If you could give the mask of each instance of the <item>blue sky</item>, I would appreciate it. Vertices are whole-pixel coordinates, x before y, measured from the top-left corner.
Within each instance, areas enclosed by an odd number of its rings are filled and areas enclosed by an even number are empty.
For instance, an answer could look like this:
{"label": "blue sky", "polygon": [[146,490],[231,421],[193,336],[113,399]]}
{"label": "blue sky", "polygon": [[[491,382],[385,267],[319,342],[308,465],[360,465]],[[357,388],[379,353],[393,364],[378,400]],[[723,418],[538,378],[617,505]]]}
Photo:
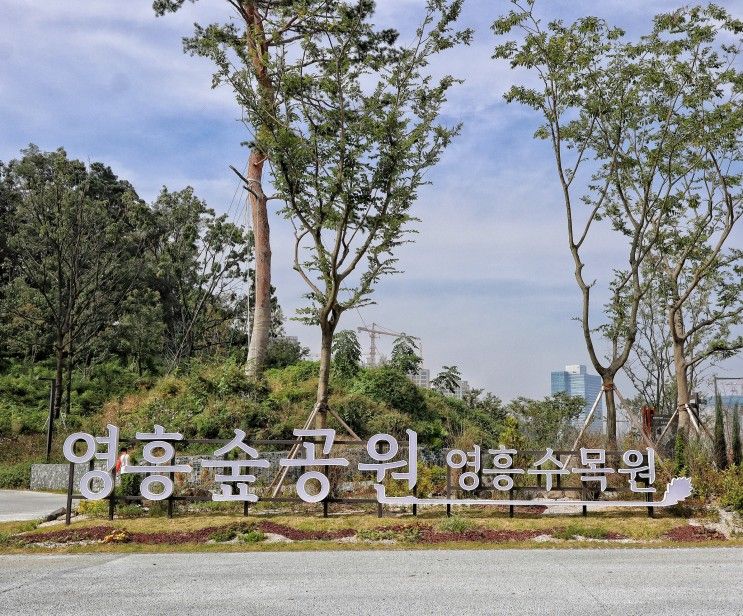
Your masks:
{"label": "blue sky", "polygon": [[[433,184],[422,192],[416,212],[421,221],[416,242],[399,253],[405,274],[382,280],[375,295],[377,305],[346,314],[340,327],[349,328],[372,322],[422,337],[426,365],[434,372],[443,364],[457,364],[469,382],[507,399],[521,394],[539,398],[549,392],[549,370],[588,360],[577,323],[578,296],[564,234],[563,212],[548,146],[531,138],[537,119],[530,112],[504,103],[501,96],[515,77],[505,64],[490,60],[494,41],[488,25],[508,7],[506,0],[467,0],[462,22],[477,29],[473,44],[436,61],[434,71],[451,73],[466,80],[452,95],[445,111],[448,120],[465,122],[462,133],[430,176]],[[0,160],[14,158],[31,141],[48,150],[61,146],[83,160],[101,160],[134,184],[141,196],[152,201],[163,184],[174,190],[190,184],[216,211],[228,211],[237,185],[228,165],[243,166],[247,152],[239,144],[248,137],[230,91],[210,89],[211,67],[207,61],[182,54],[180,38],[191,33],[193,23],[224,19],[229,12],[225,1],[202,0],[177,14],[155,19],[149,0],[0,0]],[[676,1],[606,0],[599,2],[553,0],[541,2],[544,16],[570,18],[595,13],[633,33],[646,30],[654,13],[676,7]],[[274,278],[281,304],[288,316],[302,303],[303,284],[291,267],[291,229],[285,221],[273,218]],[[378,22],[407,31],[420,15],[424,0],[379,0]],[[601,281],[621,254],[609,237],[598,237],[585,255],[591,274]],[[320,338],[316,330],[290,321],[286,327],[315,352]],[[718,372],[743,376],[743,360],[726,363]],[[719,2],[740,16],[743,0]],[[390,341],[382,341],[382,351],[389,352]]]}

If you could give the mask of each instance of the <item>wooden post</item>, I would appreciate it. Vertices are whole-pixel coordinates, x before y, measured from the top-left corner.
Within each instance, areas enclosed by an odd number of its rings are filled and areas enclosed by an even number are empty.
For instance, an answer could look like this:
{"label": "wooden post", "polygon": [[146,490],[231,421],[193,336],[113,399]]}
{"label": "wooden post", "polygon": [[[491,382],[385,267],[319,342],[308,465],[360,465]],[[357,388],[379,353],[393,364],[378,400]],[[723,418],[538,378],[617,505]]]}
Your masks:
{"label": "wooden post", "polygon": [[72,496],[73,496],[74,480],[75,463],[70,461],[69,466],[67,494],[66,508],[65,517],[65,525],[71,525]]}
{"label": "wooden post", "polygon": [[[323,499],[323,517],[326,518],[328,517],[328,501],[330,497],[330,491],[327,496]],[[323,471],[326,477],[328,476],[328,469],[329,467],[327,465],[323,467]]]}
{"label": "wooden post", "polygon": [[[417,497],[418,490],[417,487],[417,482],[413,487],[413,497]],[[417,517],[417,504],[413,503],[413,516]]]}
{"label": "wooden post", "polygon": [[[509,505],[509,518],[513,518],[515,513],[515,508],[513,504]],[[509,491],[509,500],[513,501],[514,491],[513,486]]]}
{"label": "wooden post", "polygon": [[170,480],[173,487],[171,493],[168,497],[167,501],[167,515],[168,519],[172,519],[173,515],[173,493],[175,489],[174,474],[173,472],[170,472],[169,475]]}
{"label": "wooden post", "polygon": [[[447,463],[447,478],[446,493],[447,499],[451,499],[451,469]],[[446,513],[447,517],[451,517],[451,504],[446,504]]]}
{"label": "wooden post", "polygon": [[116,479],[117,475],[116,470],[116,466],[111,472],[112,479],[113,483],[113,487],[108,499],[109,500],[108,515],[108,520],[113,520],[115,512],[116,492]]}

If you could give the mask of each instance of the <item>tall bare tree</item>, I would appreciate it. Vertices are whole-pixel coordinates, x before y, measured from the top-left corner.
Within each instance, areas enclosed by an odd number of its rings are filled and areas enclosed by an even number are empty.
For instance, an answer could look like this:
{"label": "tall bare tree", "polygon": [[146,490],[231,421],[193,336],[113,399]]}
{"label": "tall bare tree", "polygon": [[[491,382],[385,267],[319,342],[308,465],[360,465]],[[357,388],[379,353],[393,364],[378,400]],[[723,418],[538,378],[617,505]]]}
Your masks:
{"label": "tall bare tree", "polygon": [[[656,16],[651,33],[629,42],[623,32],[594,17],[583,18],[568,26],[556,20],[544,28],[534,14],[534,0],[514,0],[515,9],[494,24],[497,34],[520,31],[524,39],[499,45],[495,56],[511,60],[512,66],[531,69],[540,82],[541,88],[514,86],[506,96],[541,111],[546,123],[536,133],[552,143],[566,214],[569,244],[583,305],[580,320],[591,361],[605,383],[609,437],[615,437],[614,376],[626,364],[637,337],[639,308],[658,270],[658,260],[673,260],[672,253],[683,255],[679,276],[686,276],[695,251],[710,253],[700,257],[703,271],[720,262],[716,244],[724,245],[732,222],[737,218],[723,192],[731,193],[738,184],[738,171],[726,167],[737,155],[737,138],[740,122],[736,115],[741,79],[730,63],[738,52],[736,44],[727,49],[713,44],[721,33],[737,35],[742,25],[714,5]],[[609,286],[610,297],[604,311],[608,319],[597,328],[591,325],[590,295],[594,283],[585,278],[583,255],[587,238],[598,230],[600,220],[607,220],[617,235],[625,240],[626,262],[617,266]],[[607,363],[602,361],[592,335],[599,330],[611,343]],[[699,209],[704,200],[721,204],[710,217]],[[711,252],[700,247],[707,232],[712,234]],[[693,293],[686,286],[677,299],[682,303]],[[676,374],[688,369],[674,356]],[[577,210],[577,197],[587,206],[587,215]],[[688,401],[688,393],[678,392],[679,400]],[[715,184],[717,196],[710,196],[711,184]],[[730,314],[729,305],[720,314]]]}

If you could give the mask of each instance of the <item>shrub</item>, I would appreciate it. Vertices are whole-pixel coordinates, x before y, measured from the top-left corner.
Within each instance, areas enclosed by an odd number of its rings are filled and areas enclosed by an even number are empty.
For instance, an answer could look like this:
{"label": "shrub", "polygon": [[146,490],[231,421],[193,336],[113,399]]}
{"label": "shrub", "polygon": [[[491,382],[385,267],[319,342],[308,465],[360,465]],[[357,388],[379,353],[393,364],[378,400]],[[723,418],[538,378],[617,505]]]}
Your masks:
{"label": "shrub", "polygon": [[134,504],[124,504],[126,505],[116,506],[116,512],[117,516],[123,518],[133,518],[142,516],[144,513],[144,509],[140,505]]}
{"label": "shrub", "polygon": [[79,500],[77,506],[78,514],[85,515],[92,517],[107,517],[109,504],[107,500]]}
{"label": "shrub", "polygon": [[428,415],[425,401],[419,388],[402,372],[392,366],[381,366],[381,367],[362,370],[356,378],[352,387],[352,391],[369,397],[376,401],[383,402],[398,410],[409,414],[415,418],[419,418]]}
{"label": "shrub", "polygon": [[[129,473],[120,475],[120,484],[117,488],[117,495],[124,496],[138,496],[140,493],[140,486],[142,479],[141,475],[134,473],[130,474]],[[136,463],[132,457],[131,464]]]}
{"label": "shrub", "polygon": [[463,533],[473,528],[474,524],[470,520],[457,516],[453,516],[442,520],[439,524],[439,529],[445,532]]}
{"label": "shrub", "polygon": [[724,474],[722,484],[722,494],[721,501],[724,506],[728,506],[743,514],[743,467],[732,466]]}
{"label": "shrub", "polygon": [[611,532],[602,527],[588,527],[574,523],[565,527],[556,529],[553,533],[553,537],[560,539],[569,540],[579,536],[582,537],[594,539],[607,539],[611,537]]}
{"label": "shrub", "polygon": [[241,543],[255,543],[263,541],[266,537],[264,533],[259,530],[254,529],[247,532],[239,535],[238,538]]}
{"label": "shrub", "polygon": [[440,466],[435,466],[421,465],[419,469],[417,488],[418,496],[423,498],[427,498],[436,495],[444,495],[446,488],[446,482],[447,472],[445,468]]}
{"label": "shrub", "polygon": [[29,488],[30,483],[31,465],[30,461],[29,462],[5,465],[0,465],[0,489]]}

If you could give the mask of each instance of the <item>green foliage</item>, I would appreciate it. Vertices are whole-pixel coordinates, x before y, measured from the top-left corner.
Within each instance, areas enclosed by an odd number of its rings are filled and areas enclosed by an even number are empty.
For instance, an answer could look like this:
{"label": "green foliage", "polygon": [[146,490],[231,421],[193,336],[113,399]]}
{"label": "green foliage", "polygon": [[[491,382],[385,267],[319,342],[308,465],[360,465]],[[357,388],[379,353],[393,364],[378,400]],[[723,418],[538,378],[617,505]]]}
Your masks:
{"label": "green foliage", "polygon": [[306,348],[301,346],[298,340],[285,337],[279,337],[270,339],[267,349],[265,361],[264,365],[266,369],[277,368],[284,368],[297,363],[305,358],[310,351]]}
{"label": "green foliage", "polygon": [[677,476],[684,476],[688,473],[686,452],[687,446],[687,442],[685,437],[681,431],[677,431],[674,447],[674,474]]}
{"label": "green foliage", "polygon": [[578,523],[574,523],[558,529],[553,532],[553,537],[565,540],[570,540],[579,537],[583,537],[593,539],[607,539],[610,535],[610,531],[600,526],[585,526]]}
{"label": "green foliage", "polygon": [[518,419],[521,432],[525,439],[528,447],[534,449],[541,449],[558,444],[563,440],[568,429],[584,408],[585,402],[582,397],[568,395],[561,392],[547,397],[543,400],[535,400],[519,397],[508,404],[507,409],[511,414]]}
{"label": "green foliage", "polygon": [[743,467],[743,446],[741,436],[740,413],[739,406],[736,404],[733,410],[732,427],[731,425],[732,435],[731,441],[732,457],[732,463],[739,467]]}
{"label": "green foliage", "polygon": [[419,347],[414,338],[403,333],[395,339],[390,360],[391,365],[407,375],[411,375],[417,373],[422,363],[422,358],[418,355]]}
{"label": "green foliage", "polygon": [[341,330],[334,335],[332,347],[333,375],[342,379],[349,379],[355,376],[359,372],[361,357],[361,348],[356,333],[352,330]]}
{"label": "green foliage", "polygon": [[210,536],[210,540],[220,543],[227,542],[233,540],[237,535],[237,530],[232,527],[227,527],[225,528],[221,528],[217,530]]}
{"label": "green foliage", "polygon": [[420,529],[414,526],[408,526],[399,528],[367,529],[360,529],[357,533],[357,538],[362,541],[379,542],[381,541],[392,542],[415,543],[421,540],[421,533]]}
{"label": "green foliage", "polygon": [[116,506],[116,515],[120,518],[137,518],[143,516],[145,512],[141,505],[132,503],[130,504],[124,504]]}
{"label": "green foliage", "polygon": [[[129,473],[120,475],[120,484],[117,488],[117,495],[124,496],[138,496],[140,493],[140,486],[142,479],[141,475],[137,474],[130,474]],[[130,454],[130,464],[137,464],[134,459]]]}
{"label": "green foliage", "polygon": [[266,540],[266,535],[258,529],[254,529],[247,532],[238,535],[238,539],[240,543],[256,543]]}
{"label": "green foliage", "polygon": [[737,466],[732,466],[724,473],[722,483],[722,492],[721,501],[724,506],[728,506],[743,514],[743,467]]}
{"label": "green foliage", "polygon": [[720,470],[724,470],[728,467],[727,446],[725,435],[724,416],[723,407],[721,397],[717,394],[715,405],[714,446],[714,458],[716,467]]}
{"label": "green foliage", "polygon": [[31,463],[27,462],[12,464],[0,464],[0,489],[15,489],[17,488],[28,489],[30,485]]}
{"label": "green foliage", "polygon": [[427,414],[425,401],[419,389],[404,373],[392,366],[387,365],[363,370],[354,381],[351,391],[368,397],[374,400],[385,403],[397,410],[410,414],[413,418],[422,417]]}
{"label": "green foliage", "polygon": [[431,381],[431,385],[443,393],[454,393],[457,389],[461,380],[461,374],[457,366],[443,366],[442,371]]}
{"label": "green foliage", "polygon": [[453,516],[444,519],[438,524],[440,531],[455,533],[463,533],[468,531],[475,527],[475,525],[472,521],[462,517],[457,516]]}
{"label": "green foliage", "polygon": [[83,499],[78,501],[77,508],[79,514],[97,518],[106,517],[108,514],[109,504],[107,500],[91,500]]}
{"label": "green foliage", "polygon": [[427,498],[432,496],[445,494],[447,472],[445,468],[440,466],[424,464],[418,467],[419,471],[417,487],[418,496],[422,498]]}

